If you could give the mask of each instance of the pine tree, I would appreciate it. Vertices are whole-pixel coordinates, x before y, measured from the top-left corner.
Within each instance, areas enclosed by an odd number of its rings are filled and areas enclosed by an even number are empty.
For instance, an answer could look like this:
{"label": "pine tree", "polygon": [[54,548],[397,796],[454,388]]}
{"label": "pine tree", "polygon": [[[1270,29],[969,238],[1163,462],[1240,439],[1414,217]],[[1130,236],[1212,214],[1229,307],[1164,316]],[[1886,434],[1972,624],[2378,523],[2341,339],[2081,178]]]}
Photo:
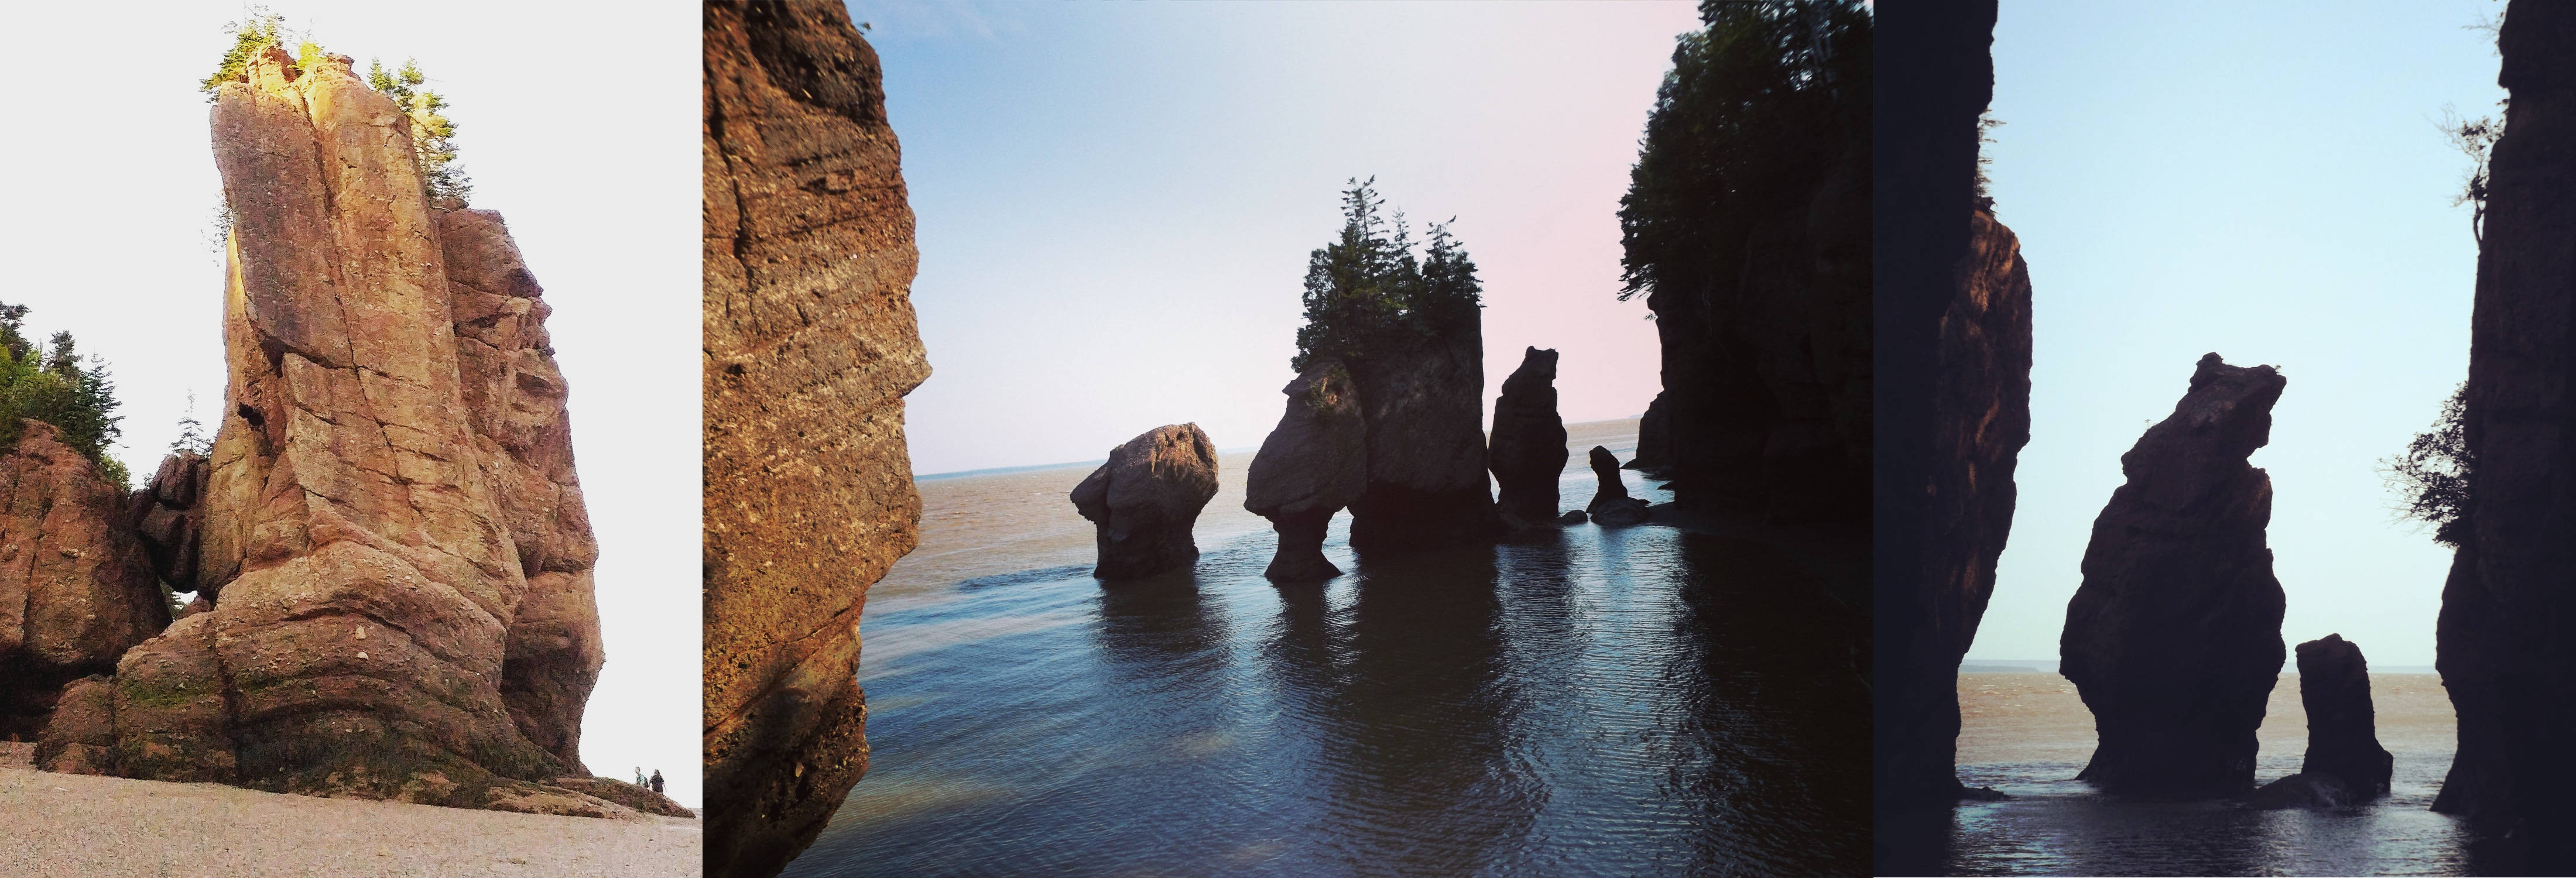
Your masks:
{"label": "pine tree", "polygon": [[1364,361],[1372,354],[1433,337],[1476,314],[1480,290],[1473,263],[1444,223],[1431,225],[1428,253],[1417,257],[1408,223],[1399,210],[1391,223],[1378,215],[1383,202],[1374,189],[1374,178],[1364,181],[1353,178],[1343,196],[1345,223],[1336,241],[1311,252],[1303,299],[1306,324],[1299,329],[1292,367],[1301,371],[1318,356]]}
{"label": "pine tree", "polygon": [[428,79],[414,60],[408,58],[400,69],[388,71],[379,61],[371,59],[368,80],[370,87],[395,99],[411,120],[416,159],[427,194],[434,201],[452,200],[461,205],[468,200],[473,185],[461,166],[455,163],[459,153],[452,139],[458,126],[441,112],[450,105],[438,92],[423,88]]}
{"label": "pine tree", "polygon": [[179,434],[169,446],[169,452],[173,454],[190,453],[203,456],[211,453],[212,438],[204,433],[203,425],[195,416],[197,402],[191,389],[187,395],[186,408],[178,422]]}

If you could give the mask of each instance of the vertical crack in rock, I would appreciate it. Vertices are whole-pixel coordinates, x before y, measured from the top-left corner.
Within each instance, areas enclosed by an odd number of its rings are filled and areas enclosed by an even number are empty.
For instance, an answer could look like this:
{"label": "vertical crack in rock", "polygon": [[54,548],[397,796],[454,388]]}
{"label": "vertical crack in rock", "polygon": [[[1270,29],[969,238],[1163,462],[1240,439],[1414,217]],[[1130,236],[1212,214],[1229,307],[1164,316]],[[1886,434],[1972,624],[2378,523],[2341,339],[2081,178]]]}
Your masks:
{"label": "vertical crack in rock", "polygon": [[157,571],[211,603],[124,654],[112,678],[73,685],[80,707],[49,727],[44,755],[139,779],[227,782],[267,790],[583,816],[633,816],[634,809],[546,782],[587,772],[577,753],[582,712],[603,658],[590,574],[596,553],[573,468],[562,384],[542,324],[548,311],[497,214],[429,204],[414,165],[408,117],[334,55],[306,71],[273,47],[219,89],[212,114],[215,153],[232,216],[224,323],[228,413],[206,458],[174,456],[128,512]]}
{"label": "vertical crack in rock", "polygon": [[2272,410],[2287,382],[2272,366],[2234,367],[2212,352],[2199,361],[2186,393],[2169,417],[2154,424],[2121,460],[2126,479],[2097,518],[2082,566],[2083,580],[2069,605],[2060,666],[2095,717],[2100,746],[2079,777],[2114,793],[2184,797],[2239,795],[2252,787],[2257,731],[2286,654],[2279,632],[2285,605],[2265,537],[2273,499],[2268,475],[2246,460],[2268,441]]}
{"label": "vertical crack in rock", "polygon": [[854,681],[866,589],[916,543],[920,508],[902,430],[903,396],[930,375],[907,294],[918,261],[896,137],[885,121],[879,60],[838,4],[708,3],[704,8],[704,509],[706,872],[726,876],[772,876],[811,842],[867,768],[864,695]]}

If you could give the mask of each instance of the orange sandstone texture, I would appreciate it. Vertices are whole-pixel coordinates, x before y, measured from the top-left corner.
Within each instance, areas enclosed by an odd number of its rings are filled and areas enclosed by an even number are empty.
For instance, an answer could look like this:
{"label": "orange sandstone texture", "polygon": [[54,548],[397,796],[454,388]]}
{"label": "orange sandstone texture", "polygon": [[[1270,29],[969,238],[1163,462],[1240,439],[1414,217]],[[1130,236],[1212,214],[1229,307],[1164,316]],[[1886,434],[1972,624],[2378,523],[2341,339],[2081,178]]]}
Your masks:
{"label": "orange sandstone texture", "polygon": [[634,817],[634,809],[548,781],[587,773],[577,754],[581,713],[603,659],[590,575],[595,553],[572,464],[560,378],[542,325],[548,310],[496,214],[430,204],[422,190],[405,115],[334,56],[305,71],[273,49],[220,89],[212,112],[216,158],[232,215],[225,311],[228,410],[206,462],[176,461],[130,512],[163,552],[194,542],[194,560],[165,566],[212,603],[124,654],[113,677],[75,683],[36,754],[40,765],[150,779],[219,782],[277,791],[570,815]]}
{"label": "orange sandstone texture", "polygon": [[27,419],[15,450],[0,459],[0,739],[31,740],[40,732],[64,685],[87,675],[112,671],[120,655],[168,626],[169,616],[143,545],[123,523],[126,498],[120,487],[110,484],[89,459],[60,442],[58,429],[42,422]]}
{"label": "orange sandstone texture", "polygon": [[838,4],[709,3],[704,10],[704,526],[706,869],[709,875],[771,875],[810,843],[867,768],[863,695],[854,681],[865,590],[916,543],[919,508],[902,431],[903,396],[930,374],[907,295],[918,261],[896,139],[886,120],[878,59]]}

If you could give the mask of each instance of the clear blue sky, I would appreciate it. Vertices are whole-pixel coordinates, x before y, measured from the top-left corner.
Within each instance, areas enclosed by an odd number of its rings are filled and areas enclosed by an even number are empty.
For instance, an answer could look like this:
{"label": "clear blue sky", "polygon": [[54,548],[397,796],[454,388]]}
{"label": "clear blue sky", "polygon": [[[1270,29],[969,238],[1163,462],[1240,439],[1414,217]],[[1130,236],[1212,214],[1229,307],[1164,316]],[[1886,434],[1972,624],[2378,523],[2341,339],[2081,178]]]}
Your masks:
{"label": "clear blue sky", "polygon": [[1987,146],[1999,218],[2021,235],[2034,289],[2033,439],[2019,460],[2020,507],[1972,659],[2053,658],[2093,519],[2122,480],[2118,460],[2151,420],[2169,415],[2200,355],[2216,350],[2234,364],[2278,364],[2288,378],[2269,445],[2252,459],[2271,474],[2276,495],[2269,537],[2288,602],[2283,635],[2291,644],[2340,632],[2378,665],[2431,665],[2440,589],[2451,555],[2415,526],[2394,522],[2374,461],[2400,451],[2465,375],[2476,253],[2467,208],[2450,206],[2468,164],[2436,131],[2446,103],[2471,116],[2498,113],[2491,38],[2464,27],[2502,10],[2495,0],[2131,4],[2004,0],[1995,37],[1997,143]]}
{"label": "clear blue sky", "polygon": [[1375,175],[1387,200],[1417,221],[1450,219],[1485,277],[1488,399],[1528,344],[1560,349],[1560,408],[1571,421],[1638,415],[1657,390],[1657,342],[1642,302],[1619,303],[1617,203],[1676,35],[1698,25],[1688,2],[1593,4],[852,3],[850,8],[884,61],[888,106],[918,222],[921,269],[912,294],[934,375],[908,399],[907,427],[916,473],[1097,459],[1111,446],[1161,424],[1197,421],[1222,448],[1257,446],[1280,415],[1307,253],[1335,235],[1344,179]]}

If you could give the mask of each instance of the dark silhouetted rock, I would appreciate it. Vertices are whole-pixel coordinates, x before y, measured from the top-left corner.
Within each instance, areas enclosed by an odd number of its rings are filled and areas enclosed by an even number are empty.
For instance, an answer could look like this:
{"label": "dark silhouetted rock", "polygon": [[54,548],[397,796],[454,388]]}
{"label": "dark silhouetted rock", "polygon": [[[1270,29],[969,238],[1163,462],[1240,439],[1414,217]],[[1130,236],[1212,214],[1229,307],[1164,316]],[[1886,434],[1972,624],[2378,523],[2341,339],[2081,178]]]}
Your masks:
{"label": "dark silhouetted rock", "polygon": [[1095,523],[1098,555],[1094,576],[1106,580],[1141,578],[1189,566],[1199,555],[1191,533],[1196,518],[1217,491],[1217,458],[1211,442],[1194,423],[1160,427],[1140,435],[1111,451],[1106,462],[1078,484],[1069,497],[1082,516]]}
{"label": "dark silhouetted rock", "polygon": [[2366,662],[2358,646],[2332,633],[2324,639],[2298,644],[2295,653],[2309,737],[2301,773],[2337,778],[2351,797],[2372,798],[2389,793],[2394,757],[2375,740],[2375,717]]}
{"label": "dark silhouetted rock", "polygon": [[60,441],[60,431],[50,424],[25,419],[16,447],[0,459],[0,739],[31,740],[41,731],[66,683],[114,670],[122,654],[168,627],[171,617],[143,545],[126,525],[128,499],[121,486],[110,484],[94,462]]}
{"label": "dark silhouetted rock", "polygon": [[1585,523],[1587,519],[1587,513],[1582,510],[1569,510],[1557,519],[1557,523],[1561,525],[1575,525]]}
{"label": "dark silhouetted rock", "polygon": [[1643,523],[1647,518],[1648,501],[1628,496],[1620,476],[1620,464],[1616,457],[1604,447],[1596,446],[1589,451],[1589,463],[1598,480],[1597,492],[1585,509],[1593,522],[1602,526],[1625,526]]}
{"label": "dark silhouetted rock", "polygon": [[2229,367],[2213,352],[2199,361],[2186,393],[2169,417],[2151,426],[2121,461],[2127,478],[2096,520],[2062,637],[2060,668],[2095,715],[2100,746],[2080,776],[2109,792],[2169,796],[2235,796],[2252,788],[2258,729],[2285,654],[2279,631],[2285,604],[2265,538],[2272,498],[2269,477],[2246,460],[2268,441],[2272,409],[2287,382],[2272,366]]}
{"label": "dark silhouetted rock", "polygon": [[704,418],[706,875],[772,876],[812,842],[866,771],[865,697],[855,680],[866,592],[916,542],[920,507],[903,430],[903,397],[930,374],[907,293],[919,261],[897,137],[887,121],[879,60],[840,4],[710,3],[703,6]]}
{"label": "dark silhouetted rock", "polygon": [[2248,807],[2269,810],[2301,808],[2333,808],[2365,801],[2369,797],[2357,795],[2336,776],[2303,771],[2264,785],[2249,796],[2246,802]]}
{"label": "dark silhouetted rock", "polygon": [[1660,475],[1670,464],[1671,452],[1670,404],[1663,393],[1659,392],[1641,416],[1638,446],[1634,455],[1624,468],[1635,469],[1652,476]]}
{"label": "dark silhouetted rock", "polygon": [[1332,515],[1358,499],[1367,488],[1366,427],[1352,380],[1340,360],[1319,357],[1282,391],[1288,398],[1282,418],[1266,439],[1248,470],[1245,509],[1270,520],[1278,536],[1277,550],[1264,575],[1275,581],[1305,581],[1329,579],[1343,572],[1324,557],[1321,548]]}
{"label": "dark silhouetted rock", "polygon": [[1431,337],[1349,363],[1367,425],[1368,487],[1352,505],[1351,546],[1360,551],[1413,549],[1488,541],[1502,535],[1504,529],[1494,504],[1487,468],[1480,314],[1472,307],[1450,319],[1429,321],[1438,328]]}
{"label": "dark silhouetted rock", "polygon": [[1557,394],[1553,385],[1559,353],[1530,347],[1525,350],[1523,363],[1505,380],[1494,406],[1493,426],[1488,465],[1498,486],[1497,507],[1507,526],[1515,530],[1552,523],[1558,515],[1559,484],[1569,453],[1566,447],[1567,434],[1557,408]]}

